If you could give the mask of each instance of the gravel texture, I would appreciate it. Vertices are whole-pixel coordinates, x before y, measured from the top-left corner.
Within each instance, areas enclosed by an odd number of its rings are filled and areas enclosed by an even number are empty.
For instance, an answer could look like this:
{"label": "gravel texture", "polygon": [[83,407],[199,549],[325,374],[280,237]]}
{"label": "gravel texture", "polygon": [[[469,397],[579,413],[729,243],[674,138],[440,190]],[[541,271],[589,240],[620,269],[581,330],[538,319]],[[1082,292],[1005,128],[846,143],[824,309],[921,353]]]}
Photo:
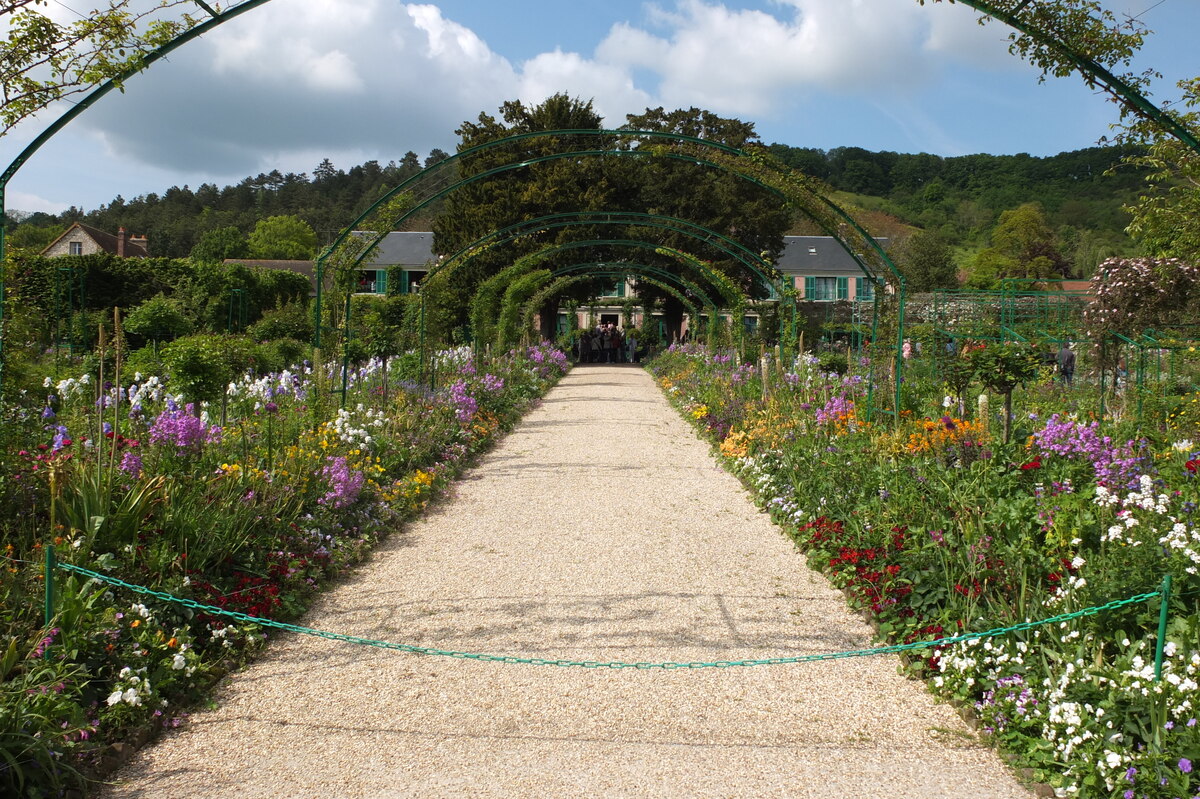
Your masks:
{"label": "gravel texture", "polygon": [[[668,671],[600,670],[494,664],[396,653],[289,635],[277,637],[257,663],[225,680],[217,704],[137,755],[103,797],[272,797],[526,796],[553,793],[574,796],[1029,797],[996,755],[980,743],[950,707],[936,703],[920,683],[902,678],[892,657],[748,668]],[[577,366],[520,425],[456,485],[452,498],[388,541],[356,576],[320,599],[302,623],[312,627],[446,649],[565,659],[667,661],[767,658],[868,646],[869,630],[749,499],[638,367]]]}

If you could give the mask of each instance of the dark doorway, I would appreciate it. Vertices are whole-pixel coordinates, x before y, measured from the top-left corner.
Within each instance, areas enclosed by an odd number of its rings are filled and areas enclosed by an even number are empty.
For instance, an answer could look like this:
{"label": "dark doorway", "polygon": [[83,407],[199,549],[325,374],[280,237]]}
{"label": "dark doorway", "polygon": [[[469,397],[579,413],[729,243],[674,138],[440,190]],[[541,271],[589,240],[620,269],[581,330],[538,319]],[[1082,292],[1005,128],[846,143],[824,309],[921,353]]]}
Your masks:
{"label": "dark doorway", "polygon": [[609,324],[617,325],[619,321],[619,314],[600,314],[600,324],[606,325]]}

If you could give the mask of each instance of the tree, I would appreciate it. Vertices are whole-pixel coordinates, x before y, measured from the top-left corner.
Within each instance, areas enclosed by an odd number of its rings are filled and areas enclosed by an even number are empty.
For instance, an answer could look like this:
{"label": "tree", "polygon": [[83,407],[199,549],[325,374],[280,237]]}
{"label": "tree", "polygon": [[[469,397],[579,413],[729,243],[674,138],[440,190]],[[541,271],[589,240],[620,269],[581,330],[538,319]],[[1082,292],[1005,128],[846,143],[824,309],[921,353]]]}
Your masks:
{"label": "tree", "polygon": [[230,226],[209,230],[201,236],[200,240],[192,250],[190,256],[195,261],[218,262],[231,258],[247,258],[250,253],[250,246],[247,237],[236,227]]}
{"label": "tree", "polygon": [[179,302],[160,294],[143,302],[126,317],[124,325],[126,331],[152,341],[156,344],[162,340],[173,339],[191,332],[192,326],[182,309]]}
{"label": "tree", "polygon": [[[490,233],[524,220],[560,212],[608,210],[619,206],[623,181],[617,177],[619,170],[595,158],[553,160],[531,165],[462,187],[447,198],[443,210],[433,223],[434,251],[446,256]],[[460,138],[458,152],[517,134],[559,129],[600,130],[602,121],[589,102],[558,94],[531,108],[516,100],[502,104],[499,119],[483,112],[475,122],[464,122],[456,132]],[[553,244],[597,237],[597,230],[584,227],[566,227],[527,236],[479,255],[463,267],[456,267],[451,281],[435,278],[436,286],[426,285],[422,290],[434,289],[428,297],[437,296],[456,326],[467,323],[469,299],[482,280],[522,257]],[[504,165],[560,152],[564,142],[532,138],[473,154],[456,163],[464,179]],[[587,149],[604,149],[592,138]]]}
{"label": "tree", "polygon": [[427,168],[443,161],[450,157],[448,153],[438,148],[433,148],[425,160],[423,165]]}
{"label": "tree", "polygon": [[0,135],[57,101],[86,92],[109,79],[117,81],[140,68],[148,54],[195,26],[199,20],[190,14],[177,12],[180,7],[195,8],[194,0],[164,0],[151,4],[136,3],[131,0],[109,0],[102,9],[92,10],[87,16],[66,24],[59,24],[38,9],[47,0],[11,0],[0,5],[0,19],[7,29],[7,38],[0,42],[0,84],[3,94],[0,110]]}
{"label": "tree", "polygon": [[[1145,154],[1127,157],[1126,162],[1149,169],[1146,192],[1138,198],[1138,202],[1124,207],[1132,218],[1127,230],[1151,255],[1162,258],[1174,257],[1200,263],[1200,154],[1173,137],[1168,136],[1155,126],[1142,122],[1129,128],[1126,133],[1149,147]],[[1200,76],[1180,83],[1186,107],[1200,107]],[[1200,112],[1176,113],[1176,119],[1200,137]]]}
{"label": "tree", "polygon": [[958,286],[957,269],[951,249],[944,239],[938,234],[920,230],[908,237],[897,249],[895,256],[897,265],[907,282],[908,290],[916,292],[926,292],[941,288],[954,288]]}
{"label": "tree", "polygon": [[1047,224],[1041,207],[1033,203],[1027,203],[1015,209],[1003,212],[991,234],[991,246],[978,254],[969,281],[975,287],[988,288],[1003,278],[1054,279],[1065,277],[1070,271],[1070,264],[1058,247],[1055,235]]}
{"label": "tree", "polygon": [[312,258],[317,246],[317,236],[308,224],[294,215],[268,217],[258,222],[249,237],[250,256],[260,259],[303,260]]}
{"label": "tree", "polygon": [[[637,163],[630,177],[632,182],[626,208],[681,218],[726,235],[754,253],[761,253],[773,261],[782,253],[785,234],[792,222],[791,211],[772,193],[727,171],[702,167],[676,159],[655,159]],[[753,124],[695,108],[667,111],[660,107],[627,117],[627,128],[666,132],[701,138],[739,149],[761,148]],[[769,289],[740,264],[719,249],[701,243],[681,233],[650,230],[639,235],[653,235],[662,243],[711,262],[712,267],[730,277],[741,291],[754,300],[766,297]],[[676,297],[647,286],[643,293],[661,301],[669,336],[679,335],[684,309]]]}

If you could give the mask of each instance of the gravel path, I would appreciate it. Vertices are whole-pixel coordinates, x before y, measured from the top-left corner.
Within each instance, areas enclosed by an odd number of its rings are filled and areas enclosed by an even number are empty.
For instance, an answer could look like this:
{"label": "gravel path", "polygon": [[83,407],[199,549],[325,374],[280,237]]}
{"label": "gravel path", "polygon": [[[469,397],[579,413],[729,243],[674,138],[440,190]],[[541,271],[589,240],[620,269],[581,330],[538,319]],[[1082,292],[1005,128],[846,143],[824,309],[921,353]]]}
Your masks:
{"label": "gravel path", "polygon": [[[257,663],[228,679],[218,695],[218,705],[138,754],[104,797],[278,797],[521,796],[560,794],[571,796],[1029,797],[992,752],[981,745],[950,707],[936,704],[920,684],[898,676],[895,659],[882,657],[814,664],[692,671],[593,670],[480,663],[358,648],[308,637],[280,636]],[[577,367],[522,424],[458,483],[453,498],[391,540],[355,578],[323,597],[303,621],[309,626],[425,646],[549,658],[644,661],[764,658],[863,647],[870,640],[865,623],[845,610],[844,599],[815,574],[668,404],[646,373],[633,366]]]}

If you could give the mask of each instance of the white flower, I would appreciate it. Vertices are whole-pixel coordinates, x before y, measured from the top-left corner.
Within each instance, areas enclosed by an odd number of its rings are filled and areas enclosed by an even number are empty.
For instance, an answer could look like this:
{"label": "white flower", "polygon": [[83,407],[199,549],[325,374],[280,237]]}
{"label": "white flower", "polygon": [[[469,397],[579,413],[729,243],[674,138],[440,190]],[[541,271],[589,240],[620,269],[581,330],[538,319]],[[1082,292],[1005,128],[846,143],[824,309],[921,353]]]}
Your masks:
{"label": "white flower", "polygon": [[108,706],[112,706],[120,702],[123,696],[122,691],[116,690],[106,698],[106,703]]}
{"label": "white flower", "polygon": [[1196,447],[1191,439],[1185,439],[1173,443],[1172,448],[1178,452],[1189,453]]}
{"label": "white flower", "polygon": [[176,653],[173,657],[172,666],[172,670],[183,670],[186,666],[186,658],[181,654]]}
{"label": "white flower", "polygon": [[136,706],[141,704],[141,698],[135,688],[128,688],[121,696],[121,700],[131,705],[135,705]]}

